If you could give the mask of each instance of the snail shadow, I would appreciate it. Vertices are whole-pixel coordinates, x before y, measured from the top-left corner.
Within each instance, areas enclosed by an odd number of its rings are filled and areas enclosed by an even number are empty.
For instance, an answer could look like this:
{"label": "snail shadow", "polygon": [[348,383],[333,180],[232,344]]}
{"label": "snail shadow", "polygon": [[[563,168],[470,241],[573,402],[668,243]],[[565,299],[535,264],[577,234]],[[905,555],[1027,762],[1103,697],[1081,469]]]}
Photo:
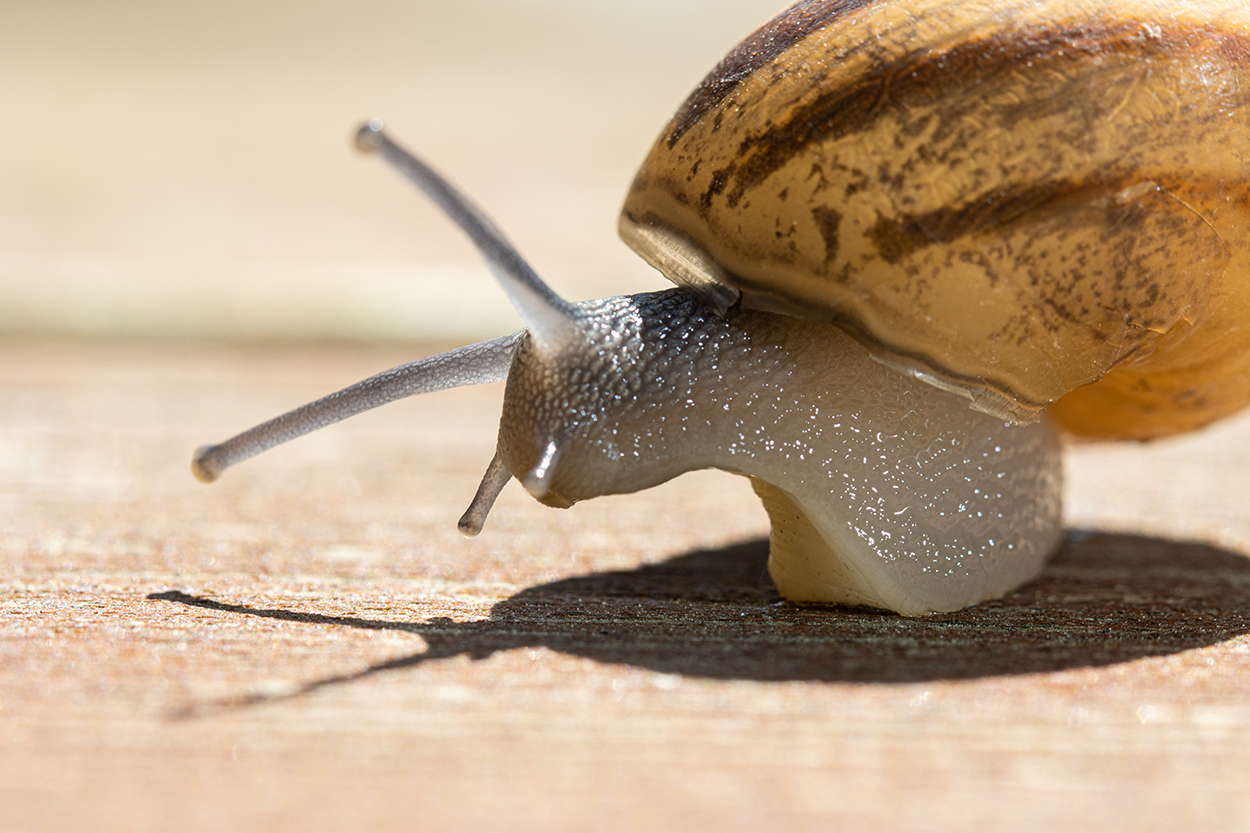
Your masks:
{"label": "snail shadow", "polygon": [[722,679],[880,683],[904,683],[1046,672],[1119,663],[1211,645],[1250,632],[1250,558],[1210,546],[1127,535],[1071,533],[1062,550],[1038,580],[1001,599],[959,612],[911,619],[871,610],[799,605],[782,602],[767,575],[767,540],[754,540],[718,550],[697,551],[629,570],[591,573],[528,588],[494,606],[488,619],[460,624],[444,618],[412,622],[361,619],[234,605],[173,591],[148,597],[234,614],[357,628],[406,631],[422,636],[428,648],[351,674],[315,680],[284,694],[250,695],[225,707],[289,697],[391,671],[458,656],[484,658],[500,651],[541,647],[606,663],[621,663],[667,673]]}

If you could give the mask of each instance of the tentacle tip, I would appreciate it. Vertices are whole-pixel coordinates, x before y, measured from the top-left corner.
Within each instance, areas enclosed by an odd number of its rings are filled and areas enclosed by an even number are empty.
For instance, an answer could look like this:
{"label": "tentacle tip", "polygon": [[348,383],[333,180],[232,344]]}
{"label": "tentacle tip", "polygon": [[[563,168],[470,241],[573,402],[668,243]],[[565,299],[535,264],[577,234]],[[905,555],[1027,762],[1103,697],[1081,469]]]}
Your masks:
{"label": "tentacle tip", "polygon": [[383,137],[382,132],[384,125],[380,118],[375,117],[363,124],[358,131],[355,138],[355,144],[358,150],[365,153],[373,152],[383,144]]}
{"label": "tentacle tip", "polygon": [[222,468],[214,463],[210,456],[217,446],[206,445],[200,447],[195,450],[191,464],[191,470],[196,479],[203,483],[211,483],[217,480],[222,472]]}
{"label": "tentacle tip", "polygon": [[476,516],[472,507],[459,519],[457,527],[461,535],[466,538],[475,538],[482,532],[484,518]]}

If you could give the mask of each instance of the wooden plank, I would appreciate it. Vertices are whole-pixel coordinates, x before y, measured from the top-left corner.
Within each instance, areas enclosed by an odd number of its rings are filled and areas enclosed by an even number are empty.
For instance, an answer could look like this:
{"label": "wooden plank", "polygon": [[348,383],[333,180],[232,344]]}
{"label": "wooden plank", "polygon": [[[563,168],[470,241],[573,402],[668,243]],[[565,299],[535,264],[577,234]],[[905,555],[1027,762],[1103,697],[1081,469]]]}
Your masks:
{"label": "wooden plank", "polygon": [[1189,440],[1147,448],[1073,450],[1068,514],[1079,529],[1041,580],[1004,599],[956,614],[919,619],[781,604],[764,574],[766,521],[744,481],[716,473],[692,474],[651,492],[547,511],[510,485],[481,538],[463,541],[453,528],[489,459],[500,392],[496,385],[403,402],[273,451],[206,487],[190,480],[189,450],[410,356],[404,349],[9,342],[0,358],[0,826],[6,830],[409,829],[609,830],[662,829],[1046,829],[1062,823],[1088,829],[1243,828],[1248,817],[1250,613],[1249,422],[1228,425]]}

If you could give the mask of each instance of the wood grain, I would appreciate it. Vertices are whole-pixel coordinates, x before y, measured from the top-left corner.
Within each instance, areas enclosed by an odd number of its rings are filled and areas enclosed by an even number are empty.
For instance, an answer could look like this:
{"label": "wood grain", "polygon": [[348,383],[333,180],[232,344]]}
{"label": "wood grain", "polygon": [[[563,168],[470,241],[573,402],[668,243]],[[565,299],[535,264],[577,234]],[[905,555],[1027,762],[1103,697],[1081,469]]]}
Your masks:
{"label": "wood grain", "polygon": [[1072,450],[1068,545],[1041,579],[1007,598],[959,613],[912,620],[865,611],[793,606],[779,601],[764,571],[766,522],[745,481],[712,472],[689,475],[652,492],[548,511],[510,485],[480,539],[463,541],[453,528],[490,456],[500,391],[486,387],[401,402],[247,462],[209,488],[191,480],[190,449],[421,352],[393,347],[274,346],[9,341],[0,350],[0,821],[2,830],[408,830],[867,829],[1245,829],[1250,811],[1244,780],[1250,772],[1250,513],[1243,512],[1250,468],[1250,425],[1244,421],[1166,446]]}

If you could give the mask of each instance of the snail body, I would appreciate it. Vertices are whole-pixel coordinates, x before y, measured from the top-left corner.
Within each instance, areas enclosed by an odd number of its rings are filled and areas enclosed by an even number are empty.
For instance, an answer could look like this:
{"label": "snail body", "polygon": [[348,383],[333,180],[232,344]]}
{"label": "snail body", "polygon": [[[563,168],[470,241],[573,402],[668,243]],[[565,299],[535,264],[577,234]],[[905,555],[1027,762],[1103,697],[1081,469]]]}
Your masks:
{"label": "snail body", "polygon": [[[515,476],[535,498],[550,506],[647,488],[691,469],[718,468],[750,477],[771,521],[770,573],[787,599],[876,606],[910,615],[951,610],[1007,592],[1036,575],[1061,540],[1059,445],[1049,414],[1067,432],[1095,438],[1150,438],[1202,425],[1250,403],[1250,340],[1236,324],[1249,312],[1245,232],[1250,160],[1233,139],[1244,133],[1250,84],[1242,85],[1247,8],[1240,3],[1146,4],[1123,13],[1101,3],[1060,0],[949,5],[937,0],[806,0],[786,11],[731,52],[679,110],[640,169],[621,214],[623,239],[678,285],[676,290],[573,304],[556,297],[474,205],[370,122],[357,136],[360,148],[379,152],[448,212],[477,245],[528,326],[523,332],[395,368],[195,454],[192,470],[204,481],[265,448],[393,399],[463,384],[507,380],[496,453],[460,528],[476,535],[501,488]],[[1207,82],[1191,104],[1179,96],[1197,78]]]}
{"label": "snail body", "polygon": [[[769,570],[782,595],[793,600],[877,606],[908,614],[955,609],[1004,593],[1039,572],[1060,537],[1060,459],[1055,435],[1047,423],[1018,427],[968,408],[966,400],[874,362],[863,347],[833,324],[747,310],[723,319],[686,292],[670,291],[582,304],[591,330],[571,356],[543,356],[531,341],[519,345],[508,376],[498,450],[509,471],[534,473],[555,447],[550,475],[526,480],[526,488],[548,506],[566,507],[589,497],[639,491],[693,469],[714,468],[749,476],[772,521]],[[599,364],[588,368],[580,346],[594,342]],[[571,412],[594,418],[568,419]]]}

